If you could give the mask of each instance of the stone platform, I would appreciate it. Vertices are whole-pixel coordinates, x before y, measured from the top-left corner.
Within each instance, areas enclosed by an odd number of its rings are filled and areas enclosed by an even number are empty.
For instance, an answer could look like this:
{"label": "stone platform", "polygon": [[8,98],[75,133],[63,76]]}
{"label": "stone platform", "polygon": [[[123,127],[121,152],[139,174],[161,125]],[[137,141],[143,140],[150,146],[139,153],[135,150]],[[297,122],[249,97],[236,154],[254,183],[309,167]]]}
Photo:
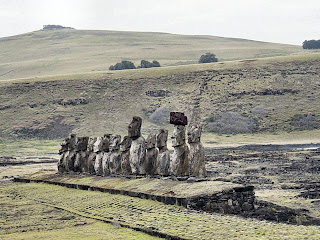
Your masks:
{"label": "stone platform", "polygon": [[167,204],[174,204],[188,208],[198,210],[202,210],[210,212],[216,212],[234,214],[245,212],[254,211],[254,203],[255,199],[253,186],[245,186],[228,182],[216,181],[210,180],[190,183],[186,181],[176,181],[169,179],[164,179],[141,177],[135,179],[131,179],[124,177],[103,177],[81,174],[65,174],[42,172],[41,172],[13,179],[17,182],[39,182],[86,190],[98,191],[125,195],[158,201]]}

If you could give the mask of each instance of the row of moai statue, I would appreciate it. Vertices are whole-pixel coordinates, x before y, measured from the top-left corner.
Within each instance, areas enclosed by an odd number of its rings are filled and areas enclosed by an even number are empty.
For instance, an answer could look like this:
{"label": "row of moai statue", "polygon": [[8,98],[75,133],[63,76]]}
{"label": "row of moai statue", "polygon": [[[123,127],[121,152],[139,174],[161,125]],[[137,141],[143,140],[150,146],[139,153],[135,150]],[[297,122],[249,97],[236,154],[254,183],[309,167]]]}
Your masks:
{"label": "row of moai statue", "polygon": [[173,112],[170,115],[170,123],[174,124],[174,129],[172,137],[172,145],[174,149],[172,156],[170,158],[170,153],[167,147],[168,131],[164,129],[160,129],[157,134],[150,133],[146,140],[141,134],[142,119],[139,117],[134,117],[128,127],[128,136],[125,136],[121,142],[121,135],[106,134],[102,137],[78,137],[72,133],[62,144],[59,151],[60,157],[58,164],[58,168],[59,172],[82,172],[101,176],[116,175],[153,175],[182,177],[186,176],[199,177],[206,177],[206,173],[204,157],[204,148],[200,141],[201,133],[201,125],[195,124],[188,127],[188,141],[190,149],[186,143],[186,132],[187,118],[183,113]]}

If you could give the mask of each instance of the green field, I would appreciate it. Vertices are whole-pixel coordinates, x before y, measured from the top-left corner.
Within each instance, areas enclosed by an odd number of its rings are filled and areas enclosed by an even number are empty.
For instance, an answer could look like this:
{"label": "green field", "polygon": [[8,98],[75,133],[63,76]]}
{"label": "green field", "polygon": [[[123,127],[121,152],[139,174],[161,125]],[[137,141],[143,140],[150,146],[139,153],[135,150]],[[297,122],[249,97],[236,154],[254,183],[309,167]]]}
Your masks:
{"label": "green field", "polygon": [[218,37],[214,36],[202,36],[184,35],[150,32],[132,32],[110,31],[82,30],[73,30],[65,29],[62,30],[37,31],[33,32],[0,39],[0,47],[1,51],[0,60],[0,80],[50,75],[103,71],[107,70],[109,66],[114,64],[122,60],[129,60],[134,62],[137,66],[142,59],[149,60],[157,60],[164,66],[168,66],[192,64],[196,63],[202,54],[209,52],[215,53],[220,61],[225,61],[256,58],[290,55],[304,52],[301,46],[282,44],[254,41],[243,39]]}

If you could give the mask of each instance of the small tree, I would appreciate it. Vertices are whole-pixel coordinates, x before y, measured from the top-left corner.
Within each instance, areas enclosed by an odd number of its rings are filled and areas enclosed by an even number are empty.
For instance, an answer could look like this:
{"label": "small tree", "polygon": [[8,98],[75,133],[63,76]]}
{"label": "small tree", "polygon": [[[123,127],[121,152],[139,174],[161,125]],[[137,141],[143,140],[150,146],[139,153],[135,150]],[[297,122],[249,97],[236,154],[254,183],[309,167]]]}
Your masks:
{"label": "small tree", "polygon": [[136,68],[134,64],[135,63],[133,63],[129,61],[123,61],[119,63],[114,64],[116,65],[111,65],[109,68],[109,70],[117,70],[130,69],[134,69]]}
{"label": "small tree", "polygon": [[205,53],[207,54],[202,55],[199,60],[199,63],[205,63],[218,62],[218,60],[214,54],[210,53]]}
{"label": "small tree", "polygon": [[141,60],[141,64],[140,64],[139,68],[149,68],[156,67],[160,67],[160,63],[158,61],[154,60],[153,61],[152,63],[148,61],[144,60]]}

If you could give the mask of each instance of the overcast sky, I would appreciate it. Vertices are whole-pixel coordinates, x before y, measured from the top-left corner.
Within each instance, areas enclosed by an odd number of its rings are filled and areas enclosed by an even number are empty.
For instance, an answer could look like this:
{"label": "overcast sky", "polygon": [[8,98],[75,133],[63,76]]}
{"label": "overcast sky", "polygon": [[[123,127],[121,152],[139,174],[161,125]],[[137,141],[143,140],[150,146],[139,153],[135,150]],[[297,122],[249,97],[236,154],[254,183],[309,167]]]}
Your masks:
{"label": "overcast sky", "polygon": [[141,31],[151,31],[188,34],[199,34],[242,38],[283,43],[300,44],[306,39],[320,39],[320,0],[198,0],[81,0],[0,0],[0,37],[8,36],[37,30],[48,24],[58,24],[79,29],[120,30]]}

